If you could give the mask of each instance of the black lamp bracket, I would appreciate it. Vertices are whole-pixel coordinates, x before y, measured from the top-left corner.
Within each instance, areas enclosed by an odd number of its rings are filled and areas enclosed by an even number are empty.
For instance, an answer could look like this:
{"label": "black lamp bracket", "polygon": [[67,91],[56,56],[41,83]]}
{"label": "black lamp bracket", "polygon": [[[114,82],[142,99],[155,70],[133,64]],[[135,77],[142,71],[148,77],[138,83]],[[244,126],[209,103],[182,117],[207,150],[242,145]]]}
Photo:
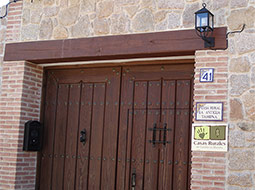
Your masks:
{"label": "black lamp bracket", "polygon": [[215,39],[216,38],[212,37],[212,32],[208,32],[207,30],[207,32],[203,32],[201,33],[196,30],[196,34],[204,41],[204,47],[207,48],[211,48],[215,46]]}
{"label": "black lamp bracket", "polygon": [[206,48],[210,48],[215,46],[215,38],[213,37],[206,37],[204,38],[203,36],[202,38],[204,41],[204,47]]}
{"label": "black lamp bracket", "polygon": [[11,1],[5,5],[5,14],[2,16],[0,16],[0,20],[1,19],[5,18],[8,14],[8,8],[10,4],[15,3],[19,1],[22,1],[20,0],[15,0]]}

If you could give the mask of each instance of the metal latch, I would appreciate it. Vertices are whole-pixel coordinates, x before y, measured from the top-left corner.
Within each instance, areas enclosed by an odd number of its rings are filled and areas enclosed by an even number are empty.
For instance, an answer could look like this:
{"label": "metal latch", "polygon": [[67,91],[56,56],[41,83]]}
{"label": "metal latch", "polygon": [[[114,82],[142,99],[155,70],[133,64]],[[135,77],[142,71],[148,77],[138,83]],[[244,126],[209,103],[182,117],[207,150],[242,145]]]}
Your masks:
{"label": "metal latch", "polygon": [[134,190],[135,190],[136,182],[136,171],[134,168],[132,173],[131,180],[131,189]]}
{"label": "metal latch", "polygon": [[80,142],[83,143],[84,146],[86,142],[86,129],[83,129],[80,133]]}

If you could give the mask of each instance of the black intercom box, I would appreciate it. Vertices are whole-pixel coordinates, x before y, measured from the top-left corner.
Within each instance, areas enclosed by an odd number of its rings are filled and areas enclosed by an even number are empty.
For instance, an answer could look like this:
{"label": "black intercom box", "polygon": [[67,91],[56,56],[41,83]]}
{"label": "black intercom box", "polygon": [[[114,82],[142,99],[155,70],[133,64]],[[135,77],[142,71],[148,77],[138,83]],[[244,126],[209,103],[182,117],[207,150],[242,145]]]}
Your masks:
{"label": "black intercom box", "polygon": [[24,139],[23,144],[23,150],[26,151],[39,151],[42,149],[43,131],[43,126],[40,122],[36,121],[34,121],[30,120],[25,123]]}

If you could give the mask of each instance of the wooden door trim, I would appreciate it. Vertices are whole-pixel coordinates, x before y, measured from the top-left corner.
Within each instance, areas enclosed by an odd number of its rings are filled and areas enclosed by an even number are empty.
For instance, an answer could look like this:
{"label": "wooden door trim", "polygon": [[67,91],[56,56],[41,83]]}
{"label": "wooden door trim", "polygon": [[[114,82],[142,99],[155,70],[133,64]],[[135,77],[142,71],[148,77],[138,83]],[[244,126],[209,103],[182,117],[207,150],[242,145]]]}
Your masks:
{"label": "wooden door trim", "polygon": [[[41,63],[71,62],[80,61],[105,60],[139,58],[160,57],[184,55],[194,55],[196,50],[204,50],[204,41],[197,36],[194,29],[183,30],[160,32],[136,34],[97,37],[73,39],[43,41],[8,43],[6,44],[4,61],[27,61],[38,64]],[[215,38],[215,49],[223,49],[227,47],[226,40],[227,27],[221,27],[219,28],[215,28],[213,35]]]}
{"label": "wooden door trim", "polygon": [[186,60],[181,59],[179,60],[156,60],[140,61],[128,62],[110,63],[105,63],[91,64],[87,64],[81,65],[83,64],[75,65],[67,65],[55,66],[57,65],[51,66],[46,66],[45,65],[44,70],[48,70],[67,69],[84,69],[97,68],[122,67],[122,68],[136,66],[140,66],[159,65],[169,65],[188,64],[194,64],[196,60],[192,59],[184,59]]}

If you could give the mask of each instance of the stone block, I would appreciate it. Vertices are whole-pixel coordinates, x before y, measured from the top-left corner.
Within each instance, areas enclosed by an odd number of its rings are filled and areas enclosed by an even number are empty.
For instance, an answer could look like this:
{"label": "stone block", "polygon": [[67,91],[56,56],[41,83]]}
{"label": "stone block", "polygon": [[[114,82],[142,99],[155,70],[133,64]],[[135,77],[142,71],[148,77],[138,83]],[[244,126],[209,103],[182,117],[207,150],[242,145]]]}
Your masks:
{"label": "stone block", "polygon": [[111,34],[120,34],[129,33],[130,31],[130,26],[131,22],[129,18],[124,14],[115,14],[111,16]]}
{"label": "stone block", "polygon": [[255,102],[255,90],[252,90],[252,89],[248,91],[242,96],[242,100],[245,107],[250,107],[254,106]]}
{"label": "stone block", "polygon": [[254,170],[255,168],[255,151],[253,150],[249,150],[242,149],[238,150],[233,150],[229,152],[229,169],[232,170]]}
{"label": "stone block", "polygon": [[100,19],[98,18],[94,20],[94,33],[97,35],[104,35],[109,34],[110,30],[109,24],[109,20],[107,19]]}
{"label": "stone block", "polygon": [[231,99],[230,102],[230,116],[231,120],[236,121],[234,120],[239,120],[244,118],[243,114],[243,110],[241,101],[238,99]]}
{"label": "stone block", "polygon": [[161,9],[183,9],[185,5],[184,0],[170,0],[172,1],[166,0],[158,0],[158,8]]}
{"label": "stone block", "polygon": [[235,148],[245,147],[245,134],[244,132],[239,130],[240,131],[234,131],[230,130],[229,135],[229,146]]}
{"label": "stone block", "polygon": [[255,106],[248,108],[246,108],[246,114],[249,119],[253,121],[255,121]]}
{"label": "stone block", "polygon": [[55,2],[55,0],[44,0],[43,3],[44,1],[44,5],[53,5]]}
{"label": "stone block", "polygon": [[251,52],[253,53],[250,53],[249,57],[250,55],[250,59],[251,63],[253,63],[255,67],[255,52]]}
{"label": "stone block", "polygon": [[173,11],[169,13],[168,14],[168,29],[172,29],[179,28],[181,24],[181,14],[182,13]]}
{"label": "stone block", "polygon": [[21,39],[25,41],[30,40],[37,40],[39,35],[39,25],[35,24],[30,24],[28,25],[24,25],[22,28],[21,35]]}
{"label": "stone block", "polygon": [[248,52],[255,51],[255,35],[253,34],[236,34],[235,39],[236,45],[236,49],[239,54],[247,53]]}
{"label": "stone block", "polygon": [[53,23],[51,19],[50,18],[46,18],[48,19],[43,20],[40,25],[40,29],[38,30],[40,30],[39,37],[41,39],[50,39],[52,35],[53,29]]}
{"label": "stone block", "polygon": [[251,76],[251,80],[254,85],[255,83],[255,65],[252,69]]}
{"label": "stone block", "polygon": [[188,4],[186,5],[182,16],[183,22],[183,26],[189,28],[187,27],[191,27],[194,26],[195,18],[194,14],[198,9],[199,11],[199,3],[191,3],[193,4]]}
{"label": "stone block", "polygon": [[233,95],[241,95],[247,90],[250,88],[250,79],[248,75],[243,75],[245,74],[239,75],[234,75],[234,74],[230,76],[230,94]]}
{"label": "stone block", "polygon": [[60,11],[60,14],[59,12],[58,17],[59,23],[63,25],[64,26],[69,26],[73,24],[77,21],[79,14],[79,7],[77,6],[73,6],[75,7],[66,8]]}
{"label": "stone block", "polygon": [[140,32],[153,31],[154,29],[154,20],[153,15],[150,9],[145,9],[140,12],[136,14],[132,21],[132,29],[135,31]]}
{"label": "stone block", "polygon": [[121,7],[123,7],[129,5],[138,5],[140,2],[140,0],[114,0],[114,1],[116,5],[116,6]]}
{"label": "stone block", "polygon": [[156,30],[159,31],[163,31],[167,30],[168,26],[168,22],[166,18],[165,20],[164,20],[161,22],[157,24],[156,25]]}
{"label": "stone block", "polygon": [[234,185],[244,187],[251,187],[253,186],[253,182],[252,175],[251,173],[231,173],[228,177],[227,182],[229,183],[227,184]]}
{"label": "stone block", "polygon": [[214,10],[221,9],[228,6],[229,0],[213,0],[213,8]]}
{"label": "stone block", "polygon": [[224,9],[218,9],[220,10],[214,11],[215,19],[215,25],[222,26],[220,25],[225,25],[226,23],[225,19],[226,17],[226,10]]}
{"label": "stone block", "polygon": [[231,0],[230,5],[231,8],[234,8],[247,7],[248,3],[248,0]]}
{"label": "stone block", "polygon": [[242,187],[229,185],[228,187],[227,185],[227,190],[253,190],[252,187]]}
{"label": "stone block", "polygon": [[92,33],[92,27],[88,16],[86,15],[87,16],[80,17],[80,18],[77,23],[73,26],[72,25],[71,32],[72,36],[75,37],[81,37],[90,36]]}
{"label": "stone block", "polygon": [[3,28],[1,29],[0,30],[0,42],[4,41],[5,37],[5,29]]}
{"label": "stone block", "polygon": [[139,8],[140,7],[136,5],[132,5],[130,6],[125,6],[124,9],[126,13],[127,13],[130,18],[131,18],[138,12]]}
{"label": "stone block", "polygon": [[248,57],[247,56],[243,57],[245,56],[231,59],[230,63],[230,67],[229,68],[230,72],[235,72],[240,73],[249,72],[250,70],[250,66],[251,68]]}
{"label": "stone block", "polygon": [[231,38],[230,36],[228,43],[228,49],[229,53],[234,54],[236,53],[236,47],[234,38]]}
{"label": "stone block", "polygon": [[25,25],[30,23],[30,9],[23,9],[23,13],[22,18],[23,24]]}
{"label": "stone block", "polygon": [[232,30],[237,30],[242,28],[240,27],[244,24],[246,24],[246,28],[250,28],[254,27],[255,17],[255,7],[251,6],[249,8],[233,10],[230,14],[228,18],[227,19],[227,23],[231,31]]}
{"label": "stone block", "polygon": [[57,26],[59,27],[54,28],[53,33],[53,38],[56,39],[64,39],[68,38],[69,34],[68,36],[68,31],[65,27],[61,26]]}
{"label": "stone block", "polygon": [[149,8],[153,10],[157,9],[156,8],[156,4],[154,0],[142,0],[140,4],[142,9],[145,8]]}
{"label": "stone block", "polygon": [[[250,133],[245,133],[245,138],[247,142],[255,142],[255,133],[253,132],[248,132]],[[255,123],[253,124],[254,126],[255,129]]]}
{"label": "stone block", "polygon": [[59,0],[60,2],[60,6],[61,8],[65,8],[68,7],[68,0]]}
{"label": "stone block", "polygon": [[39,24],[41,22],[42,14],[42,9],[34,9],[36,10],[31,10],[31,23],[34,24]]}
{"label": "stone block", "polygon": [[154,15],[155,22],[158,23],[164,20],[165,19],[168,12],[169,11],[163,10],[159,10],[161,11],[157,11]]}
{"label": "stone block", "polygon": [[255,122],[249,122],[245,121],[247,122],[241,122],[237,123],[237,127],[238,127],[243,130],[246,131],[250,132],[251,131],[255,131]]}
{"label": "stone block", "polygon": [[114,2],[112,1],[101,1],[103,2],[99,2],[97,10],[98,16],[100,18],[108,17],[113,13],[114,9]]}
{"label": "stone block", "polygon": [[4,52],[4,44],[0,42],[0,54],[1,56]]}
{"label": "stone block", "polygon": [[80,0],[73,0],[69,1],[69,6],[75,6],[80,4]]}
{"label": "stone block", "polygon": [[59,12],[60,8],[55,6],[53,7],[45,7],[43,10],[44,15],[47,17],[51,17],[56,16]]}

